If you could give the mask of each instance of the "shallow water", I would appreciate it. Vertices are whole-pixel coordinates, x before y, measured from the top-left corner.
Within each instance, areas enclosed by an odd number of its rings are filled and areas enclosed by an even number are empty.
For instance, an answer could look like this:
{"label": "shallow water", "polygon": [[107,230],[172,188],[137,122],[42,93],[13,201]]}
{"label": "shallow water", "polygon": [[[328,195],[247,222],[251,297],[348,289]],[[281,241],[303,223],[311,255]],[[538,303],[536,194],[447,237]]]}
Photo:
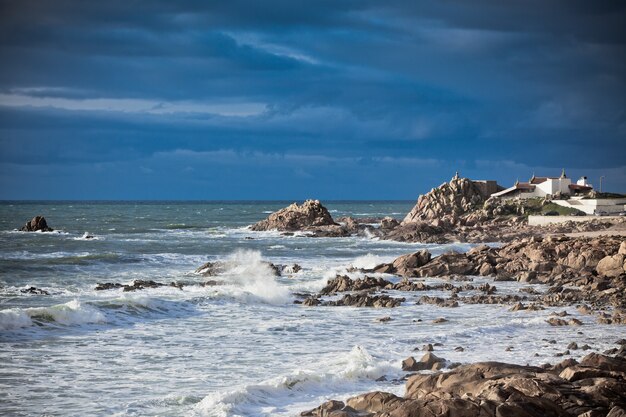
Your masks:
{"label": "shallow water", "polygon": [[[321,290],[327,279],[351,266],[370,266],[425,247],[434,254],[470,248],[463,244],[439,245],[407,244],[363,238],[332,238],[286,237],[274,232],[250,232],[245,227],[290,202],[226,203],[132,203],[2,203],[0,212],[0,415],[103,415],[293,416],[330,398],[339,398],[376,389],[403,394],[404,385],[392,381],[402,375],[399,362],[425,343],[441,343],[434,353],[451,361],[496,360],[536,364],[558,361],[554,355],[573,341],[600,351],[612,347],[616,339],[626,336],[623,327],[595,325],[590,317],[578,315],[572,307],[566,310],[586,323],[579,328],[551,327],[544,321],[552,310],[510,313],[506,306],[474,305],[446,308],[414,304],[421,295],[447,295],[441,292],[389,293],[408,298],[401,307],[393,309],[334,307],[307,308],[293,303],[296,293]],[[134,292],[93,290],[97,282],[129,283],[136,279],[201,283],[208,280],[192,272],[205,261],[229,259],[231,267],[218,278],[226,284],[217,286],[164,287]],[[394,216],[401,219],[413,202],[328,202],[333,216]],[[44,214],[55,233],[20,233],[14,229],[36,214]],[[262,261],[290,265],[297,262],[305,269],[295,274],[276,278]],[[499,293],[516,293],[520,287],[515,283],[497,283]],[[21,290],[33,286],[48,291],[50,295],[23,294]],[[448,323],[431,324],[436,317],[447,317]],[[390,322],[378,323],[375,319],[390,315]],[[579,357],[590,351],[572,351],[572,357]],[[462,345],[464,353],[453,350]]]}

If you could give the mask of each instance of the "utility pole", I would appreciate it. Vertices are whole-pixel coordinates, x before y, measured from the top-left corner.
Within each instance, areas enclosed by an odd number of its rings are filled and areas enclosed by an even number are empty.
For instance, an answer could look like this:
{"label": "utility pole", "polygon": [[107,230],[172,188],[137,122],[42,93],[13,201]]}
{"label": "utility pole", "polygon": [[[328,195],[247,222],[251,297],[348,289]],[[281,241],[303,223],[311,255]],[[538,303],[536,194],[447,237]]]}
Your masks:
{"label": "utility pole", "polygon": [[606,176],[600,176],[600,180],[599,184],[600,182],[599,188],[599,192],[602,193],[602,182],[605,177]]}

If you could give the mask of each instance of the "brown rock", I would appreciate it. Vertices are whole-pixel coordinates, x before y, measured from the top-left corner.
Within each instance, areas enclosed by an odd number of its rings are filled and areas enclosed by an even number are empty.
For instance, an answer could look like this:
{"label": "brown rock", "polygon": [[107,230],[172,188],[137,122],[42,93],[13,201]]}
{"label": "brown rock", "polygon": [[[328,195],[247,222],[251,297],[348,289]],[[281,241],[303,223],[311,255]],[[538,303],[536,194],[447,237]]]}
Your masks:
{"label": "brown rock", "polygon": [[445,363],[445,359],[438,357],[430,352],[427,352],[420,360],[419,362],[412,357],[405,359],[402,363],[402,370],[407,371],[436,370],[441,369]]}
{"label": "brown rock", "polygon": [[599,275],[610,277],[616,277],[620,275],[625,273],[624,266],[624,262],[626,255],[621,254],[617,254],[612,256],[607,256],[600,260],[596,267],[596,269]]}
{"label": "brown rock", "polygon": [[291,231],[307,230],[313,227],[324,226],[337,226],[327,209],[317,200],[307,200],[301,205],[294,203],[289,206],[269,215],[267,219],[261,221],[251,226],[251,230],[260,231],[268,230]]}
{"label": "brown rock", "polygon": [[46,220],[43,216],[36,216],[28,222],[22,227],[21,226],[20,231],[33,232],[38,231],[47,232],[51,232],[55,229],[48,227]]}

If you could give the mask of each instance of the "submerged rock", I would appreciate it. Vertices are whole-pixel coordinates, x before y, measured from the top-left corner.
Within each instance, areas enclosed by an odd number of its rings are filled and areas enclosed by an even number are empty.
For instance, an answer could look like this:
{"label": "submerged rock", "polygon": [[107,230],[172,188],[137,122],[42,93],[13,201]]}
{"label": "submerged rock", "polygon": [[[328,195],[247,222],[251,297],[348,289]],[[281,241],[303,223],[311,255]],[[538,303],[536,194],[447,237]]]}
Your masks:
{"label": "submerged rock", "polygon": [[49,292],[45,290],[41,289],[31,286],[31,287],[23,289],[20,290],[20,292],[25,294],[42,295],[49,295]]}
{"label": "submerged rock", "polygon": [[33,232],[38,231],[47,232],[51,232],[55,229],[50,228],[47,224],[46,219],[42,216],[36,216],[25,224],[24,226],[20,228],[20,231]]}

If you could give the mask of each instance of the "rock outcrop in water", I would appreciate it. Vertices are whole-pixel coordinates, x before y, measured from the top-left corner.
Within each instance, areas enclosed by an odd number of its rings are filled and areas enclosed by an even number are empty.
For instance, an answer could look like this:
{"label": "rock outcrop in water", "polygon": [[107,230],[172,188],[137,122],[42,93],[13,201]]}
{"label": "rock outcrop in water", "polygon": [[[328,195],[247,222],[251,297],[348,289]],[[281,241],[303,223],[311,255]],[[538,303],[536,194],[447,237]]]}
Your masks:
{"label": "rock outcrop in water", "polygon": [[269,215],[267,219],[261,221],[251,226],[251,230],[258,231],[276,230],[281,231],[296,231],[309,230],[312,228],[327,226],[340,226],[334,220],[326,208],[321,204],[319,200],[307,200],[301,205],[294,203],[280,210]]}
{"label": "rock outcrop in water", "polygon": [[384,392],[372,392],[350,398],[345,402],[335,400],[326,402],[316,409],[303,412],[300,416],[315,417],[547,417],[591,417],[595,416],[612,417],[626,416],[626,360],[621,356],[612,357],[593,353],[584,357],[579,363],[570,359],[554,366],[536,367],[493,362],[484,362],[461,366],[449,372],[438,372],[411,376],[406,383],[406,393],[404,397]]}
{"label": "rock outcrop in water", "polygon": [[24,226],[20,228],[20,231],[31,232],[41,231],[44,232],[51,232],[55,229],[50,228],[47,224],[46,219],[42,216],[36,216],[25,224]]}

